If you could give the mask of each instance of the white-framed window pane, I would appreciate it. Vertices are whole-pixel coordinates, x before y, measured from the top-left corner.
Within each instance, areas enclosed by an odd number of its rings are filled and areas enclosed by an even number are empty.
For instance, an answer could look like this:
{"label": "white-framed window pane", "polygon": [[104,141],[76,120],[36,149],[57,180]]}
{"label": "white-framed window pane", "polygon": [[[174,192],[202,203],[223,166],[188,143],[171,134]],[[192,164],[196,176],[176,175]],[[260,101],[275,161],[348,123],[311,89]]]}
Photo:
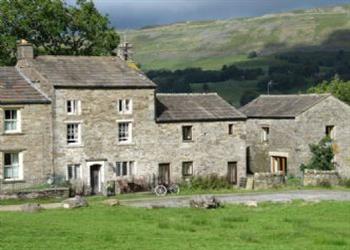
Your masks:
{"label": "white-framed window pane", "polygon": [[5,131],[14,131],[18,130],[18,110],[5,110],[5,118],[4,116]]}
{"label": "white-framed window pane", "polygon": [[134,162],[132,161],[124,161],[122,162],[116,162],[116,176],[122,177],[123,176],[130,176],[134,174]]}
{"label": "white-framed window pane", "polygon": [[122,123],[118,123],[118,138],[119,142],[126,142],[131,141],[131,137],[130,132],[131,126],[129,122],[120,122]]}
{"label": "white-framed window pane", "polygon": [[19,161],[19,153],[5,153],[4,156],[4,178],[7,179],[17,179],[20,177],[19,172],[19,166],[20,168]]}
{"label": "white-framed window pane", "polygon": [[67,179],[70,180],[80,179],[81,177],[81,173],[80,164],[71,164],[67,166]]}
{"label": "white-framed window pane", "polygon": [[78,100],[68,100],[66,103],[67,110],[66,110],[69,115],[75,115],[79,114],[80,108],[80,101]]}
{"label": "white-framed window pane", "polygon": [[70,144],[78,144],[79,142],[79,128],[80,124],[74,123],[70,124],[67,124],[67,143]]}
{"label": "white-framed window pane", "polygon": [[118,100],[118,112],[120,113],[131,114],[132,112],[132,100],[130,99],[122,99]]}

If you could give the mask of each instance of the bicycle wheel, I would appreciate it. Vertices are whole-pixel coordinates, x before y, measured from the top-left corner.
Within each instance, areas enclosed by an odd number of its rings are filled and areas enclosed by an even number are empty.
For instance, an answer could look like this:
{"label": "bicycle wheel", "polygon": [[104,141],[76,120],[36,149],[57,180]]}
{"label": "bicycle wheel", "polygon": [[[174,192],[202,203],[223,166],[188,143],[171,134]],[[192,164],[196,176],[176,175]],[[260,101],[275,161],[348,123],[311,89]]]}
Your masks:
{"label": "bicycle wheel", "polygon": [[165,196],[167,192],[167,188],[165,186],[161,185],[157,185],[154,190],[155,194],[158,196]]}
{"label": "bicycle wheel", "polygon": [[175,184],[172,184],[169,188],[169,192],[172,193],[179,194],[180,193],[180,189],[179,185]]}

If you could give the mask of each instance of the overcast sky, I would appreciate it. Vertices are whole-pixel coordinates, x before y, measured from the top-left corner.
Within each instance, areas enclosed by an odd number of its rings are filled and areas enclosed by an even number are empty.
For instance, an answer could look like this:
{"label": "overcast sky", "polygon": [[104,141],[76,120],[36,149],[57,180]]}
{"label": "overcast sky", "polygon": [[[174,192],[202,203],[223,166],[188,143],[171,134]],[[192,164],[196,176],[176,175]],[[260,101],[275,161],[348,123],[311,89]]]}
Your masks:
{"label": "overcast sky", "polygon": [[[181,21],[215,19],[222,19],[240,17],[257,16],[270,13],[280,12],[297,9],[318,7],[341,4],[350,4],[350,0],[94,0],[95,3],[99,10],[109,15],[113,26],[120,29],[131,28],[139,28],[144,26],[171,23]],[[73,0],[67,1],[72,3]]]}

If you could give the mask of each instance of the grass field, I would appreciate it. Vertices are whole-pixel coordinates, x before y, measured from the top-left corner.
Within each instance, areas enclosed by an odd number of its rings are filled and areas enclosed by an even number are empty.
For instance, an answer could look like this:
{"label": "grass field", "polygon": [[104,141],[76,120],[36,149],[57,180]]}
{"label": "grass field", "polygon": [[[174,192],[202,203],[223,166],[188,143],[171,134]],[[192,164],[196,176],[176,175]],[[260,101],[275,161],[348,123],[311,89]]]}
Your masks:
{"label": "grass field", "polygon": [[263,204],[256,208],[250,208],[242,206],[228,206],[215,210],[173,209],[145,209],[122,207],[107,207],[95,202],[91,207],[75,210],[50,210],[35,214],[8,212],[0,213],[0,232],[1,236],[0,249],[146,249],[274,249],[350,249],[350,202],[339,202],[305,203],[301,201],[297,201],[290,204]]}
{"label": "grass field", "polygon": [[129,41],[134,44],[135,60],[141,64],[143,70],[167,68],[172,70],[190,67],[201,67],[205,69],[219,69],[223,64],[242,63],[248,61],[247,54],[252,51],[256,51],[263,55],[270,55],[281,52],[301,49],[325,51],[329,50],[350,49],[348,41],[350,26],[349,16],[350,12],[350,5],[315,9],[273,14],[260,17],[206,21],[202,22],[192,21],[167,25],[144,29],[126,31]]}

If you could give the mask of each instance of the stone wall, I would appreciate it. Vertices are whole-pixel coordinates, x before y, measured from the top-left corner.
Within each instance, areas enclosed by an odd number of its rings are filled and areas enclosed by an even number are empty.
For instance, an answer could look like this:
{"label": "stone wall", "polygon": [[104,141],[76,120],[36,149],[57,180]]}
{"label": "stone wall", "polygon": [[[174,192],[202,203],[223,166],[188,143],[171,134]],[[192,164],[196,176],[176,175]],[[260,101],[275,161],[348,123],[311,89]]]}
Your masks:
{"label": "stone wall", "polygon": [[[53,173],[52,152],[51,106],[48,104],[32,104],[30,105],[10,105],[0,107],[0,179],[2,180],[4,177],[3,173],[4,169],[4,161],[3,156],[4,152],[21,152],[23,156],[23,181],[26,182],[32,183],[33,180],[36,184],[36,179],[46,179],[49,175]],[[20,133],[12,134],[4,134],[4,115],[3,108],[18,108],[21,113],[21,126],[22,130]],[[4,181],[2,185],[7,185]]]}
{"label": "stone wall", "polygon": [[[54,149],[55,171],[58,175],[65,176],[67,164],[80,164],[82,168],[83,180],[87,186],[90,181],[90,174],[89,165],[96,161],[104,165],[102,177],[104,183],[115,178],[115,166],[117,161],[135,161],[134,176],[139,179],[150,180],[152,176],[158,176],[158,164],[165,163],[170,163],[170,177],[173,182],[180,181],[182,176],[182,161],[193,161],[193,170],[195,175],[205,175],[213,173],[223,176],[227,174],[227,164],[232,161],[237,163],[237,170],[238,178],[246,176],[245,137],[245,121],[202,122],[178,123],[155,123],[155,116],[154,89],[111,89],[107,91],[103,89],[55,89],[55,112]],[[78,146],[68,146],[66,142],[66,123],[77,120],[81,124],[82,138],[82,144]],[[131,121],[133,126],[132,135],[132,143],[122,145],[118,143],[118,129],[117,122],[125,120]],[[80,115],[74,116],[67,115],[65,109],[65,102],[70,99],[77,99],[81,101],[82,111]],[[117,101],[122,98],[132,99],[134,112],[130,115],[122,115],[117,112]],[[193,125],[193,141],[187,142],[182,141],[182,125]],[[228,127],[230,123],[234,124],[234,135],[228,135]]]}
{"label": "stone wall", "polygon": [[254,189],[258,190],[261,189],[268,189],[280,187],[285,184],[285,176],[280,173],[272,173],[266,172],[268,173],[255,173],[254,176]]}
{"label": "stone wall", "polygon": [[304,171],[303,184],[305,186],[316,186],[329,185],[333,186],[335,185],[339,185],[340,179],[338,172],[334,170],[330,171],[312,170],[307,169]]}
{"label": "stone wall", "polygon": [[68,198],[69,196],[69,188],[49,188],[51,189],[35,190],[22,191],[14,192],[4,192],[0,193],[0,200],[13,199],[27,199],[48,198]]}

